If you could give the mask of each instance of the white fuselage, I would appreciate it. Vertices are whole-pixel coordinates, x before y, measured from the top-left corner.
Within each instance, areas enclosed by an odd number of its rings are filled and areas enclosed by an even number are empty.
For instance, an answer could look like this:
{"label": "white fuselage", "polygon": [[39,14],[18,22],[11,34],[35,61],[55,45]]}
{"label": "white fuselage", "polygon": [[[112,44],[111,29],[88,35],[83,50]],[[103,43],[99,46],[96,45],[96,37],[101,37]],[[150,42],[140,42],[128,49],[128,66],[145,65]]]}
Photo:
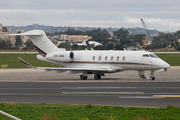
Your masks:
{"label": "white fuselage", "polygon": [[[108,70],[108,72],[116,72],[126,70],[156,70],[164,68],[168,68],[171,66],[170,65],[161,59],[157,57],[151,57],[150,54],[153,55],[155,55],[153,53],[145,51],[100,51],[88,50],[85,50],[81,51],[61,51],[53,53],[52,54],[49,58],[43,59],[39,56],[38,59],[55,64],[62,66],[66,68],[70,68],[68,67],[75,68],[107,68]],[[71,52],[73,52],[74,56],[73,59],[70,59],[69,54]],[[148,54],[149,56],[149,57],[147,56]]]}

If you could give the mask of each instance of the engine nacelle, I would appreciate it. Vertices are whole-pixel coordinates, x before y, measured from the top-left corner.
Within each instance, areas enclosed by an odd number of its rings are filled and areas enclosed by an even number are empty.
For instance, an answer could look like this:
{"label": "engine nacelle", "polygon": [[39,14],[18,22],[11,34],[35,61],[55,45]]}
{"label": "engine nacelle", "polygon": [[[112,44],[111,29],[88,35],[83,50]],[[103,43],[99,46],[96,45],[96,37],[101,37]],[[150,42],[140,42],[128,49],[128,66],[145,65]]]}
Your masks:
{"label": "engine nacelle", "polygon": [[58,52],[53,53],[49,53],[46,55],[46,59],[49,60],[55,61],[58,62],[69,62],[73,60],[74,58],[74,53],[70,51],[60,51]]}

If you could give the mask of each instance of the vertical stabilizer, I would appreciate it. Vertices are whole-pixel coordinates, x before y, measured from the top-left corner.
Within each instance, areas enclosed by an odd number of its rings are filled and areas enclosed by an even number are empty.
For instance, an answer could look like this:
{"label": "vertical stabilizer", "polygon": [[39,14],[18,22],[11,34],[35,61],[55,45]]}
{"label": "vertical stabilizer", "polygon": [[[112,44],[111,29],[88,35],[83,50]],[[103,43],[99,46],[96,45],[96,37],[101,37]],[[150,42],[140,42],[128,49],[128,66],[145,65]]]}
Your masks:
{"label": "vertical stabilizer", "polygon": [[47,37],[44,31],[40,30],[31,30],[33,31],[29,31],[21,34],[10,34],[13,35],[22,35],[30,37],[30,38],[34,45],[37,51],[44,56],[46,56],[48,52],[49,53],[56,52],[61,50],[65,50],[66,49],[57,48]]}

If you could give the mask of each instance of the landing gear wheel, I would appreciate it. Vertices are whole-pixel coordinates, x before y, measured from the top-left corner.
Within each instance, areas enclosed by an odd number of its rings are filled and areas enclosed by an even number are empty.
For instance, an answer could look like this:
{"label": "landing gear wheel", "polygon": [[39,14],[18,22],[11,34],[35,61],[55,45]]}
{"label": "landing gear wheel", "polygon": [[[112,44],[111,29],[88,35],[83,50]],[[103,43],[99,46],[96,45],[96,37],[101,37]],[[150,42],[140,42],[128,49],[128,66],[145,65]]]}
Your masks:
{"label": "landing gear wheel", "polygon": [[155,77],[151,76],[150,79],[151,81],[155,80]]}
{"label": "landing gear wheel", "polygon": [[88,78],[86,76],[80,75],[80,79],[82,80],[86,80]]}
{"label": "landing gear wheel", "polygon": [[97,79],[101,79],[101,75],[94,75],[94,79],[99,80]]}

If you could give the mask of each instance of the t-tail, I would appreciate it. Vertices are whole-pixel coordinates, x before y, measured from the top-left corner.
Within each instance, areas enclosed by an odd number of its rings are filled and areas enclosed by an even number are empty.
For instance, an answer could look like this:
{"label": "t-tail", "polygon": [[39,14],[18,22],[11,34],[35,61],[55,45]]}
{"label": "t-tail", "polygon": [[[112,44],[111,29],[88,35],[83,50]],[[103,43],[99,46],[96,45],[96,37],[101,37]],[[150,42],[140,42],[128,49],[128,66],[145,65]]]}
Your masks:
{"label": "t-tail", "polygon": [[40,30],[31,30],[33,31],[29,31],[21,34],[9,34],[12,35],[21,35],[28,36],[30,38],[34,45],[36,49],[41,55],[45,57],[47,54],[48,53],[52,53],[58,51],[64,51],[66,50],[62,48],[58,48],[49,40],[44,31]]}

